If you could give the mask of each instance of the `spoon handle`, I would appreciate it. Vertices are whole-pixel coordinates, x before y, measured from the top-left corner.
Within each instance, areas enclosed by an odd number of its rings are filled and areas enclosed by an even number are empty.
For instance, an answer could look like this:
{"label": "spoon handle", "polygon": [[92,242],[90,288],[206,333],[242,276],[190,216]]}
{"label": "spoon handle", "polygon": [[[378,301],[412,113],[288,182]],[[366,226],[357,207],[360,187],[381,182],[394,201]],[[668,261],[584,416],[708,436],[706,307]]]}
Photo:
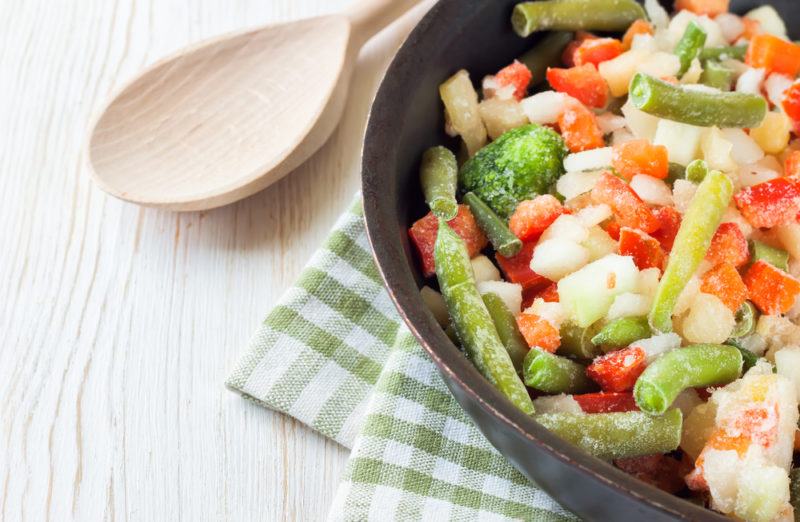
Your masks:
{"label": "spoon handle", "polygon": [[351,20],[353,27],[352,40],[360,46],[381,30],[397,19],[419,2],[419,0],[357,0],[343,13]]}

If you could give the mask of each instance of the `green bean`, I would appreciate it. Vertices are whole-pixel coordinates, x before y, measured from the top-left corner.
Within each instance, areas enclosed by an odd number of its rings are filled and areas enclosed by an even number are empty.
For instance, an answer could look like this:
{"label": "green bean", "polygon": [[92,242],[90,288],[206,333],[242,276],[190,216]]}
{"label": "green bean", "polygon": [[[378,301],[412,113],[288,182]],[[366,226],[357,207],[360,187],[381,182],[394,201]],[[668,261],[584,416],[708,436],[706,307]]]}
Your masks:
{"label": "green bean", "polygon": [[755,366],[759,359],[757,355],[740,345],[739,341],[736,339],[730,339],[724,343],[727,345],[732,346],[739,350],[742,357],[743,362],[743,366],[742,371],[745,372]]}
{"label": "green bean", "polygon": [[664,414],[681,392],[690,387],[704,387],[730,383],[741,375],[743,359],[739,350],[733,346],[723,345],[701,344],[673,350],[662,355],[647,367],[637,380],[634,389],[634,396],[637,406],[644,412],[655,415]]}
{"label": "green bean", "polygon": [[649,323],[654,333],[666,333],[672,331],[672,312],[680,294],[695,272],[707,253],[712,239],[732,198],[733,184],[726,175],[718,171],[710,171],[700,184],[684,216],[675,240],[667,266],[657,288],[653,306],[649,315]]}
{"label": "green bean", "polygon": [[467,355],[479,371],[504,395],[525,413],[530,414],[534,412],[533,404],[524,385],[517,374],[510,357],[500,338],[492,319],[477,288],[468,253],[464,242],[447,224],[444,220],[439,219],[439,228],[434,251],[437,278],[455,330]]}
{"label": "green bean", "polygon": [[611,351],[626,347],[639,340],[649,338],[652,334],[647,317],[624,317],[612,321],[603,327],[597,335],[591,341],[596,345],[602,346],[604,351]]}
{"label": "green bean", "polygon": [[685,171],[686,179],[696,184],[702,183],[708,173],[708,168],[707,163],[703,160],[694,160],[687,166]]}
{"label": "green bean", "polygon": [[670,162],[669,165],[668,175],[666,181],[671,185],[679,179],[684,179],[685,175],[685,171],[686,167],[678,163]]}
{"label": "green bean", "polygon": [[529,351],[524,360],[523,367],[524,382],[526,386],[550,394],[556,394],[565,393],[569,394],[582,393],[589,391],[593,388],[592,383],[586,375],[586,368],[582,365],[568,359],[549,353],[537,348],[533,348]]}
{"label": "green bean", "polygon": [[420,171],[420,179],[426,202],[434,214],[438,217],[449,221],[456,217],[458,210],[458,204],[456,198],[458,167],[455,155],[448,149],[438,145],[427,150],[423,155]]}
{"label": "green bean", "polygon": [[518,328],[515,316],[508,308],[503,300],[494,293],[489,292],[482,295],[483,300],[496,328],[501,341],[505,347],[517,372],[522,372],[524,358],[528,352],[529,348]]}
{"label": "green bean", "polygon": [[788,266],[789,256],[788,252],[782,249],[776,248],[755,240],[750,240],[751,262],[754,263],[760,260],[763,260],[784,271],[788,271]]}
{"label": "green bean", "polygon": [[477,196],[473,192],[469,192],[463,196],[464,202],[469,206],[476,221],[479,226],[487,236],[496,251],[506,258],[514,257],[522,248],[522,241],[513,234],[509,229],[506,223]]}
{"label": "green bean", "polygon": [[519,58],[520,62],[527,66],[532,73],[531,86],[535,86],[542,83],[546,78],[547,68],[556,66],[560,64],[562,54],[567,45],[573,40],[574,34],[571,32],[566,32],[554,31],[544,36],[538,44]]}
{"label": "green bean", "polygon": [[744,60],[749,45],[739,45],[737,46],[727,46],[707,47],[701,50],[699,57],[700,57],[701,61],[712,60],[723,60],[729,58],[740,60]]}
{"label": "green bean", "polygon": [[736,324],[732,333],[731,334],[731,338],[738,339],[751,335],[755,330],[758,317],[758,313],[754,305],[749,301],[745,301],[735,314]]}
{"label": "green bean", "polygon": [[512,16],[512,26],[519,36],[526,37],[534,32],[546,30],[584,31],[624,31],[635,21],[646,17],[644,9],[634,0],[547,0],[543,1],[518,3],[515,7]]}
{"label": "green bean", "polygon": [[588,360],[594,358],[602,353],[592,341],[600,329],[600,324],[597,322],[585,328],[581,327],[570,321],[565,321],[560,328],[561,344],[557,352],[561,355],[574,359]]}
{"label": "green bean", "polygon": [[795,513],[795,521],[800,514],[800,468],[792,468],[789,474],[790,480],[790,502],[794,509]]}
{"label": "green bean", "polygon": [[718,62],[713,60],[705,61],[703,72],[700,78],[700,83],[724,91],[730,91],[736,71],[726,67]]}
{"label": "green bean", "polygon": [[693,20],[688,25],[683,35],[675,47],[674,52],[680,60],[681,66],[678,75],[680,79],[688,70],[692,62],[703,48],[706,42],[707,34],[705,30]]}
{"label": "green bean", "polygon": [[700,127],[717,126],[721,128],[757,128],[765,118],[767,110],[767,102],[762,96],[736,92],[706,92],[674,85],[642,73],[637,73],[631,81],[629,97],[635,108],[655,116]]}
{"label": "green bean", "polygon": [[679,409],[672,409],[664,415],[656,417],[639,412],[584,414],[556,413],[538,415],[534,418],[544,427],[567,441],[600,458],[609,459],[626,458],[665,453],[675,450],[680,443],[682,424],[682,415]]}

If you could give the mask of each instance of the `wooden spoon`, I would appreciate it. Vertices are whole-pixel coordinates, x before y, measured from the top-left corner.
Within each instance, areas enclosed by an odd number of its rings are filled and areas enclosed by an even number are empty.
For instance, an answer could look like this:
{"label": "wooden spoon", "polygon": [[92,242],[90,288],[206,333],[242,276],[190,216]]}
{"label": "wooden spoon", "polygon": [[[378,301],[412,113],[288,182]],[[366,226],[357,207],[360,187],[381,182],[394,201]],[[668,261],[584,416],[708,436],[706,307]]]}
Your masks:
{"label": "wooden spoon", "polygon": [[180,52],[152,66],[120,91],[97,119],[88,142],[88,155],[94,178],[102,189],[121,199],[149,206],[181,211],[209,209],[230,203],[258,192],[293,170],[324,144],[337,125],[346,101],[351,74],[359,49],[373,35],[416,4],[418,0],[361,0],[346,13],[269,26],[212,40]]}

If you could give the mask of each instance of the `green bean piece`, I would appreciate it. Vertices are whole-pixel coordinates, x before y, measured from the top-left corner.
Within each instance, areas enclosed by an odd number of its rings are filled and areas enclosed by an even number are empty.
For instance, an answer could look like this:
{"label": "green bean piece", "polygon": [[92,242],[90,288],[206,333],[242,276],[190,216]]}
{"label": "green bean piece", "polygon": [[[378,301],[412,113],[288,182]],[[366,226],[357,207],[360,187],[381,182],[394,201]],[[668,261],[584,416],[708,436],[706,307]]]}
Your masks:
{"label": "green bean piece", "polygon": [[523,361],[526,355],[529,351],[529,347],[522,336],[518,328],[515,316],[508,308],[503,300],[494,293],[489,292],[482,295],[483,300],[496,328],[501,341],[505,347],[517,372],[521,374],[523,367]]}
{"label": "green bean piece", "polygon": [[595,345],[602,346],[603,350],[607,352],[627,347],[636,341],[651,337],[652,333],[647,317],[624,317],[612,321],[603,327],[597,335],[591,340]]}
{"label": "green bean piece", "polygon": [[703,72],[700,78],[700,83],[723,91],[730,91],[733,81],[736,72],[714,60],[705,61]]}
{"label": "green bean piece", "polygon": [[758,312],[753,304],[749,301],[745,301],[735,314],[736,324],[732,333],[731,334],[731,338],[738,339],[746,337],[752,334],[755,330],[758,317]]}
{"label": "green bean piece", "polygon": [[701,49],[699,56],[701,61],[714,60],[722,60],[730,58],[740,60],[744,60],[749,45],[746,45],[709,47]]}
{"label": "green bean piece", "polygon": [[692,387],[705,387],[730,383],[741,375],[743,360],[741,353],[736,347],[726,345],[700,344],[673,350],[662,355],[647,367],[637,380],[634,389],[634,397],[637,405],[642,411],[654,415],[660,415],[667,411],[677,396],[686,389]]}
{"label": "green bean piece", "polygon": [[525,413],[530,414],[534,412],[533,404],[523,383],[518,375],[481,296],[478,291],[468,253],[464,242],[447,224],[444,220],[440,219],[438,232],[434,250],[434,256],[438,281],[456,333],[467,355],[476,367],[500,392]]}
{"label": "green bean piece", "polygon": [[706,92],[674,85],[642,73],[637,73],[631,81],[629,98],[636,108],[654,116],[700,127],[741,128],[752,128],[760,126],[766,115],[768,106],[766,101],[762,96],[737,92]]}
{"label": "green bean piece", "polygon": [[680,294],[695,272],[707,253],[712,239],[732,198],[733,184],[726,175],[718,171],[710,171],[700,184],[684,216],[675,240],[667,266],[657,288],[653,306],[649,315],[649,323],[654,333],[666,333],[672,331],[672,312]]}
{"label": "green bean piece", "polygon": [[743,347],[739,342],[738,339],[730,339],[724,344],[734,347],[739,350],[743,360],[743,373],[755,366],[759,359],[757,355]]}
{"label": "green bean piece", "polygon": [[573,40],[574,36],[573,32],[568,32],[554,31],[544,36],[537,45],[517,59],[525,65],[532,73],[531,86],[535,86],[542,83],[546,78],[547,68],[557,66],[561,63],[561,57],[566,46]]}
{"label": "green bean piece", "polygon": [[513,257],[521,251],[522,247],[522,241],[513,234],[509,229],[505,221],[500,218],[488,205],[471,191],[464,195],[463,200],[469,207],[478,225],[486,235],[497,252],[507,258]]}
{"label": "green bean piece", "polygon": [[750,241],[751,262],[754,263],[760,260],[765,261],[782,270],[788,273],[788,266],[789,256],[788,252],[782,249],[776,248],[755,240]]}
{"label": "green bean piece", "polygon": [[680,442],[682,426],[682,415],[679,409],[672,409],[664,415],[656,417],[640,412],[629,412],[586,414],[554,413],[537,415],[535,419],[544,427],[557,435],[591,454],[604,459],[626,458],[665,453],[676,450]]}
{"label": "green bean piece", "polygon": [[592,383],[586,375],[586,367],[569,359],[549,353],[537,348],[533,348],[529,351],[524,360],[523,367],[523,375],[525,385],[536,390],[550,394],[571,394],[589,392],[593,387]]}
{"label": "green bean piece", "polygon": [[697,184],[701,183],[705,178],[709,171],[707,163],[703,160],[693,160],[686,168],[685,174],[687,180]]}
{"label": "green bean piece", "polygon": [[707,34],[705,30],[693,20],[688,25],[683,35],[676,46],[674,52],[680,60],[681,66],[678,75],[680,79],[688,70],[692,62],[703,48],[706,42]]}
{"label": "green bean piece", "polygon": [[449,221],[456,217],[458,210],[458,204],[456,198],[458,167],[455,155],[448,148],[437,146],[427,150],[423,155],[420,171],[420,179],[426,202],[435,216]]}
{"label": "green bean piece", "polygon": [[790,502],[795,511],[795,521],[800,514],[800,468],[792,468],[789,474],[790,482]]}
{"label": "green bean piece", "polygon": [[603,352],[593,343],[593,339],[600,330],[600,326],[599,322],[593,324],[584,328],[570,321],[565,321],[560,328],[561,344],[556,353],[572,359],[589,360],[594,358]]}
{"label": "green bean piece", "polygon": [[686,167],[678,163],[670,162],[669,165],[668,175],[666,181],[671,186],[679,179],[684,179]]}
{"label": "green bean piece", "polygon": [[550,30],[575,31],[579,30],[592,31],[624,31],[635,21],[646,17],[644,9],[634,0],[548,0],[533,2],[525,2],[517,4],[514,9],[511,22],[514,29],[519,36],[526,37],[537,31]]}

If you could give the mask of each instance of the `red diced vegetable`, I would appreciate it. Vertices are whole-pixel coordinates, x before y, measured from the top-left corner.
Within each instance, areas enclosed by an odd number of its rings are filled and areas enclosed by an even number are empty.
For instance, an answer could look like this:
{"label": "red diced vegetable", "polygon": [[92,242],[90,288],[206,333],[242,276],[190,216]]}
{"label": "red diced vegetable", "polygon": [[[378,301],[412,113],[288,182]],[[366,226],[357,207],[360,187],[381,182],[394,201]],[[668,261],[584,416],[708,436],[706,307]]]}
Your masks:
{"label": "red diced vegetable", "polygon": [[623,50],[628,51],[630,48],[636,35],[645,34],[653,35],[654,31],[653,27],[650,23],[643,19],[638,19],[628,29],[624,35],[622,42]]}
{"label": "red diced vegetable", "polygon": [[524,243],[521,252],[514,257],[508,258],[504,257],[500,254],[496,254],[496,259],[507,281],[521,285],[524,290],[533,289],[537,289],[549,284],[551,282],[530,269],[530,264],[536,244],[532,242],[529,243]]}
{"label": "red diced vegetable", "polygon": [[664,180],[668,176],[669,168],[668,149],[662,145],[653,145],[647,140],[634,140],[613,146],[612,166],[619,175],[629,181],[636,175],[643,174]]}
{"label": "red diced vegetable", "polygon": [[[438,231],[438,218],[430,213],[417,221],[409,230],[409,235],[417,250],[425,278],[435,276],[434,247]],[[448,222],[449,226],[465,241],[469,255],[473,257],[488,245],[488,239],[478,226],[476,221],[468,206],[459,204],[458,214],[454,219]]]}
{"label": "red diced vegetable", "polygon": [[563,51],[561,59],[562,63],[568,67],[572,67],[575,66],[575,53],[584,41],[599,38],[595,35],[585,31],[577,31],[574,40],[569,43]]}
{"label": "red diced vegetable", "polygon": [[666,256],[658,241],[649,235],[639,230],[628,227],[622,227],[620,231],[619,242],[619,251],[620,255],[632,257],[637,267],[641,270],[649,268],[657,268],[663,271]]}
{"label": "red diced vegetable", "polygon": [[721,301],[734,313],[739,309],[748,297],[748,289],[741,277],[735,266],[730,263],[724,262],[717,265],[703,275],[700,289],[704,293],[710,294],[715,296]]}
{"label": "red diced vegetable", "polygon": [[747,240],[738,225],[734,223],[723,223],[719,227],[713,238],[709,249],[705,258],[713,265],[721,263],[729,263],[737,268],[742,266],[749,260],[750,256]]}
{"label": "red diced vegetable", "polygon": [[720,14],[728,12],[730,0],[676,0],[674,5],[675,11],[688,10],[699,15],[707,15],[710,17],[714,17]]}
{"label": "red diced vegetable", "polygon": [[557,283],[552,283],[542,290],[538,296],[546,302],[559,302],[560,298],[558,292]]}
{"label": "red diced vegetable", "polygon": [[609,90],[608,85],[595,66],[591,64],[585,64],[567,69],[555,68],[547,68],[547,79],[554,90],[570,95],[589,107],[601,108],[607,105]]}
{"label": "red diced vegetable", "polygon": [[575,51],[573,56],[575,65],[578,66],[589,64],[596,66],[605,61],[613,59],[620,55],[623,51],[623,46],[621,41],[613,38],[597,38],[584,40]]}
{"label": "red diced vegetable", "polygon": [[751,67],[758,69],[765,69],[767,74],[776,73],[784,74],[793,78],[800,72],[800,46],[770,34],[758,34],[751,39],[744,62]]}
{"label": "red diced vegetable", "polygon": [[785,272],[760,259],[750,267],[744,277],[744,281],[748,289],[750,299],[763,314],[772,315],[787,313],[791,309],[800,293],[800,281]]}
{"label": "red diced vegetable", "polygon": [[[792,178],[796,181],[800,181],[800,150],[796,150],[789,153],[786,157],[784,167],[785,176]],[[800,102],[800,97],[797,101]]]}
{"label": "red diced vegetable", "polygon": [[516,60],[511,65],[507,66],[501,70],[495,75],[495,79],[500,86],[505,86],[512,85],[515,87],[514,96],[518,101],[525,97],[529,85],[532,79],[532,73],[527,66]]}
{"label": "red diced vegetable", "polygon": [[585,413],[610,413],[619,412],[638,411],[639,409],[636,404],[632,393],[628,392],[603,392],[599,393],[595,393],[576,395],[572,396]]}
{"label": "red diced vegetable", "polygon": [[632,347],[613,352],[595,359],[593,363],[587,368],[587,375],[601,386],[602,390],[608,392],[625,392],[631,390],[639,376],[644,370],[646,366],[646,355],[643,349],[638,347]]}
{"label": "red diced vegetable", "polygon": [[653,213],[659,224],[658,229],[650,234],[658,240],[663,250],[668,253],[672,250],[673,244],[682,220],[681,214],[672,206],[667,206],[656,209]]}
{"label": "red diced vegetable", "polygon": [[601,225],[601,226],[612,239],[619,242],[621,228],[618,222],[613,217],[607,221]]}
{"label": "red diced vegetable", "polygon": [[659,222],[650,209],[624,181],[606,171],[596,183],[591,193],[592,199],[597,203],[607,204],[612,210],[619,225],[641,230],[649,234],[653,232],[659,228]]}
{"label": "red diced vegetable", "polygon": [[519,203],[509,221],[509,228],[521,241],[534,241],[561,215],[565,213],[565,209],[558,199],[551,195],[541,195],[532,200],[523,201]]}
{"label": "red diced vegetable", "polygon": [[548,352],[553,353],[557,350],[561,343],[560,334],[558,330],[548,321],[534,314],[522,313],[517,316],[517,324],[520,331],[526,341],[531,348],[536,347]]}
{"label": "red diced vegetable", "polygon": [[800,211],[800,185],[795,181],[785,178],[776,178],[769,181],[745,188],[738,193],[734,197],[737,206],[743,215],[755,228],[770,228],[792,222]]}
{"label": "red diced vegetable", "polygon": [[560,131],[568,147],[571,152],[579,152],[606,146],[605,145],[603,134],[598,125],[595,114],[593,113],[582,104],[575,100],[568,100],[564,110],[558,121]]}
{"label": "red diced vegetable", "polygon": [[782,107],[786,115],[791,119],[795,121],[800,121],[800,82],[796,82],[785,91],[782,103]]}
{"label": "red diced vegetable", "polygon": [[614,464],[620,469],[637,478],[669,493],[676,494],[684,488],[684,477],[691,469],[672,456],[660,454],[646,456],[614,460]]}

